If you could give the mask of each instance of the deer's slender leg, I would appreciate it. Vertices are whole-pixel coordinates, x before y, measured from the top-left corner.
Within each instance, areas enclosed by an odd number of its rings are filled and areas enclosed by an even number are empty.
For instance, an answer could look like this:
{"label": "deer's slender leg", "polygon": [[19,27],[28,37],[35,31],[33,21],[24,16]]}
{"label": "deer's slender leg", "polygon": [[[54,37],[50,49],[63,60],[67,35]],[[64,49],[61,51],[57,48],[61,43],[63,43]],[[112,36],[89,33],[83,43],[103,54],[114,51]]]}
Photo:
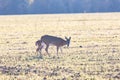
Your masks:
{"label": "deer's slender leg", "polygon": [[57,46],[57,55],[58,57],[59,46]]}
{"label": "deer's slender leg", "polygon": [[63,53],[62,48],[60,46],[61,53]]}
{"label": "deer's slender leg", "polygon": [[40,55],[42,58],[42,51],[41,53],[43,46],[42,44],[39,48]]}
{"label": "deer's slender leg", "polygon": [[37,49],[36,48],[37,56],[39,56],[40,50],[39,45]]}
{"label": "deer's slender leg", "polygon": [[36,52],[37,52],[41,55],[37,55],[41,57],[42,57],[42,55],[41,51],[43,47],[41,44],[39,47],[38,45],[38,49],[37,47]]}
{"label": "deer's slender leg", "polygon": [[39,50],[39,46],[36,50],[37,53]]}
{"label": "deer's slender leg", "polygon": [[50,54],[48,52],[49,45],[46,45],[45,51],[46,51],[49,57],[50,57]]}

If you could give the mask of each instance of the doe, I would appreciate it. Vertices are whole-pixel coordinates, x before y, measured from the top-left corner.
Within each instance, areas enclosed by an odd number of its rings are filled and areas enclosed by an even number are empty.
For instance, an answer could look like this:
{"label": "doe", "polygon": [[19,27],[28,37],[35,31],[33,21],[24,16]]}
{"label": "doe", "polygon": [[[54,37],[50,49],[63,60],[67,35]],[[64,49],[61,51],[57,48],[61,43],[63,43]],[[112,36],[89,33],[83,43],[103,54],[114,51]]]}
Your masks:
{"label": "doe", "polygon": [[40,40],[36,41],[36,46],[37,46],[39,47],[35,50],[38,52],[40,52],[40,56],[41,54],[42,56],[41,51],[43,48],[45,44],[46,46],[45,51],[46,51],[49,56],[50,56],[49,52],[48,51],[49,46],[52,46],[50,45],[55,46],[56,46],[57,51],[57,55],[58,57],[58,52],[60,48],[62,53],[62,48],[60,47],[64,47],[62,46],[67,45],[68,48],[70,44],[71,37],[67,38],[66,36],[65,38],[66,40],[63,39],[59,37],[47,35],[43,35],[45,36],[42,36]]}

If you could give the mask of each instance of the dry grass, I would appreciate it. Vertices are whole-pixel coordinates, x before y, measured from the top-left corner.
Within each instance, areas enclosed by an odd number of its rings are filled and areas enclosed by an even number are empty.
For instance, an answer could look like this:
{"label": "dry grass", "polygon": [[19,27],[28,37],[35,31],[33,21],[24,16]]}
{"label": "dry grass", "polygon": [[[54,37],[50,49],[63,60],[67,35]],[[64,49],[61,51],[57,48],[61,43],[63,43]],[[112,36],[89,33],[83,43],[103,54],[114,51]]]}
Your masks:
{"label": "dry grass", "polygon": [[[98,13],[94,14],[75,14],[47,15],[34,15],[4,16],[0,16],[0,79],[3,80],[58,80],[119,80],[120,78],[120,13],[107,13],[101,14]],[[63,53],[59,53],[59,58],[54,57],[52,56],[56,56],[56,51],[55,47],[50,47],[49,51],[52,57],[48,57],[48,55],[43,50],[44,57],[43,59],[39,59],[35,51],[36,50],[35,41],[37,41],[41,36],[47,34],[57,36],[64,38],[64,36],[70,36],[72,37],[71,44],[69,49],[65,48],[63,48]]]}

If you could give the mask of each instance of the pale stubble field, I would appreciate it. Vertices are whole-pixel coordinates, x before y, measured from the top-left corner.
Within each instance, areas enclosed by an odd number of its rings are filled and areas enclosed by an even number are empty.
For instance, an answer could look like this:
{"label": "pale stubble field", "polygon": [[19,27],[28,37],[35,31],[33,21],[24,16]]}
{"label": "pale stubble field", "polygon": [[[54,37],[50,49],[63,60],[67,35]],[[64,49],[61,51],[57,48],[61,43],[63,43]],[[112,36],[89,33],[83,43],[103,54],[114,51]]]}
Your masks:
{"label": "pale stubble field", "polygon": [[[94,14],[68,14],[36,15],[14,15],[0,16],[0,80],[119,80],[120,78],[120,13],[96,13]],[[41,36],[47,34],[64,38],[66,35],[67,37],[71,36],[71,43],[69,48],[67,48],[63,47],[63,52],[62,54],[59,50],[59,58],[56,57],[56,47],[50,47],[48,52],[52,55],[49,58],[47,54],[43,49],[43,59],[39,59],[39,58],[36,53],[36,48],[35,43]]]}

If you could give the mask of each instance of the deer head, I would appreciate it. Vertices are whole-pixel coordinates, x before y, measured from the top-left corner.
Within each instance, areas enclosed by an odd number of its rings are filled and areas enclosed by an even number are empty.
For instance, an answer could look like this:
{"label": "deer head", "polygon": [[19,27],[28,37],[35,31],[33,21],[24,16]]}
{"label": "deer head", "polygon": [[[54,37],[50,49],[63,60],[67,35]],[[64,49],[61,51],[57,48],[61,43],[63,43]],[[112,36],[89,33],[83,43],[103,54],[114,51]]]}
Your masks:
{"label": "deer head", "polygon": [[70,43],[71,37],[68,38],[66,37],[65,36],[67,47],[69,47]]}

